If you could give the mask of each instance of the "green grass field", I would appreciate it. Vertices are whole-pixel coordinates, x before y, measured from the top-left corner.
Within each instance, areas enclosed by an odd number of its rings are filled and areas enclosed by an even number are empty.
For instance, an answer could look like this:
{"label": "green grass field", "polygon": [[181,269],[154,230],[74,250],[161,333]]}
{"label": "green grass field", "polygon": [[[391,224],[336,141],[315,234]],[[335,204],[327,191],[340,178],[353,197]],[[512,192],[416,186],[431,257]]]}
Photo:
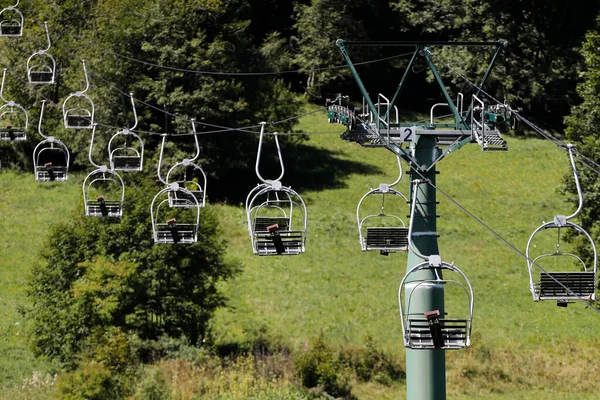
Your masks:
{"label": "green grass field", "polygon": [[[301,194],[308,206],[309,220],[306,254],[290,257],[259,257],[252,255],[243,206],[212,204],[218,211],[222,227],[229,240],[228,256],[242,260],[243,272],[222,287],[229,298],[229,307],[219,310],[212,324],[216,341],[222,344],[243,342],[251,333],[263,330],[300,352],[320,333],[336,349],[362,346],[369,334],[382,349],[401,360],[404,356],[398,312],[398,286],[406,270],[406,254],[400,253],[384,257],[375,252],[360,252],[355,211],[359,199],[371,188],[395,179],[398,172],[394,155],[382,149],[368,149],[339,140],[340,126],[327,124],[324,112],[303,117],[300,127],[307,132],[333,132],[316,135],[291,154],[283,154],[289,173],[281,180]],[[447,353],[447,386],[450,399],[592,399],[600,389],[596,364],[600,316],[578,303],[562,309],[551,303],[533,303],[529,290],[526,260],[439,193],[438,226],[440,252],[444,261],[455,263],[470,278],[475,294],[472,349]],[[482,152],[477,145],[469,145],[440,162],[437,186],[522,252],[529,236],[541,223],[559,214],[571,214],[574,205],[565,203],[559,189],[569,168],[567,155],[545,140],[508,138],[509,152]],[[33,358],[26,342],[26,324],[18,310],[28,304],[25,290],[26,276],[36,258],[50,224],[67,217],[80,201],[82,176],[72,176],[67,183],[45,184],[35,182],[33,175],[4,170],[0,174],[0,345],[0,388],[14,388],[7,392],[14,398],[24,379],[33,377],[35,372],[54,373],[55,365]],[[359,399],[404,398],[405,385],[356,384],[353,391]],[[408,177],[396,187],[408,197]],[[447,299],[445,308],[462,307],[457,300]],[[243,197],[259,180],[241,188]]]}

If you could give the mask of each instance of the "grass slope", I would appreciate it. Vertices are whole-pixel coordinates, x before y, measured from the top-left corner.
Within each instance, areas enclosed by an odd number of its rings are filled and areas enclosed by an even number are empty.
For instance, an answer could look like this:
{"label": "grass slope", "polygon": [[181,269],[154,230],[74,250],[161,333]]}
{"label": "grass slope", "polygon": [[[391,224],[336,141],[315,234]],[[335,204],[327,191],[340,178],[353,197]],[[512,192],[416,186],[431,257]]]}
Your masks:
{"label": "grass slope", "polygon": [[20,384],[26,379],[33,379],[35,370],[46,373],[53,370],[53,365],[34,358],[26,342],[27,324],[18,310],[28,304],[26,293],[26,277],[31,267],[36,261],[50,226],[60,220],[69,217],[81,193],[80,178],[72,175],[68,181],[58,183],[42,183],[35,181],[33,173],[24,174],[4,169],[0,173],[0,343],[0,388]]}
{"label": "grass slope", "polygon": [[[360,252],[356,224],[356,204],[370,188],[395,179],[398,171],[393,154],[381,149],[367,149],[343,141],[334,133],[314,136],[295,153],[283,153],[287,171],[283,182],[301,193],[309,208],[309,228],[306,254],[292,257],[259,257],[252,255],[242,206],[216,204],[223,229],[229,239],[229,256],[243,260],[243,273],[222,287],[230,298],[229,307],[219,310],[213,322],[215,338],[221,344],[241,342],[262,329],[301,352],[320,333],[336,348],[363,346],[365,335],[371,335],[379,346],[402,360],[404,353],[398,317],[397,289],[406,269],[406,254],[394,254],[385,258],[374,252]],[[593,398],[592,391],[600,389],[596,364],[598,315],[578,304],[558,309],[552,302],[533,304],[528,288],[528,274],[524,259],[439,193],[438,226],[440,252],[444,261],[453,262],[469,276],[476,295],[473,349],[447,353],[449,398],[533,398],[550,399]],[[439,163],[438,187],[523,252],[529,235],[544,221],[573,209],[557,191],[568,168],[567,156],[547,141],[509,139],[509,153],[482,152],[477,145],[466,146]],[[53,365],[33,358],[25,341],[26,325],[17,309],[28,304],[25,292],[26,275],[36,259],[49,225],[67,216],[80,200],[80,176],[71,177],[68,182],[47,185],[35,182],[32,175],[3,170],[0,174],[0,281],[0,387],[18,387],[36,371],[53,372]],[[361,399],[403,398],[404,385],[355,384],[354,393]],[[340,132],[339,126],[326,124],[323,112],[303,117],[300,127],[308,132]],[[241,198],[258,182],[246,182]],[[397,187],[408,195],[407,177]],[[459,305],[448,298],[447,308]]]}
{"label": "grass slope", "polygon": [[[327,173],[341,180],[332,188],[318,190],[303,187],[303,176],[286,176],[282,181],[300,193],[307,202],[309,210],[309,228],[306,253],[295,257],[252,257],[242,208],[221,205],[224,228],[231,240],[230,252],[242,258],[245,267],[242,275],[227,285],[231,308],[220,311],[214,325],[221,341],[239,341],[249,332],[264,327],[273,334],[285,338],[296,349],[304,349],[308,340],[323,333],[328,341],[338,347],[362,345],[365,335],[371,335],[386,350],[403,358],[404,353],[398,316],[397,288],[406,270],[406,254],[396,254],[384,258],[375,252],[361,253],[356,226],[356,206],[362,195],[382,182],[392,182],[398,174],[393,154],[381,149],[367,149],[343,141],[333,135],[312,135],[309,145],[321,158],[325,149],[328,159],[305,160],[308,172],[313,168],[309,163],[330,165]],[[534,393],[559,392],[574,385],[583,392],[600,389],[588,373],[581,374],[588,357],[579,353],[597,354],[595,334],[600,318],[593,311],[578,304],[563,309],[550,302],[534,304],[529,290],[526,260],[442,195],[438,194],[440,218],[438,222],[440,252],[444,261],[453,262],[467,274],[474,288],[476,303],[474,322],[473,352],[448,352],[448,391],[453,396],[478,396],[535,386]],[[545,220],[551,220],[554,215],[570,213],[573,207],[565,203],[558,190],[569,168],[567,155],[547,141],[508,139],[509,152],[482,152],[477,145],[468,146],[450,155],[439,164],[438,186],[523,253],[530,234]],[[502,379],[485,387],[468,387],[470,381],[480,382],[485,374],[495,373],[482,368],[471,370],[471,363],[492,365],[505,371],[496,371]],[[304,131],[323,131],[322,116],[312,115],[302,119]],[[363,167],[342,171],[335,168],[360,161]],[[569,372],[553,378],[557,364],[563,364]],[[408,195],[407,177],[397,187]],[[296,164],[297,160],[284,155],[286,164]],[[447,308],[461,305],[447,298]],[[519,378],[513,373],[521,368],[524,377]],[[563,357],[563,352],[578,354],[573,357]],[[541,377],[530,376],[532,367]],[[386,397],[380,393],[368,398]]]}

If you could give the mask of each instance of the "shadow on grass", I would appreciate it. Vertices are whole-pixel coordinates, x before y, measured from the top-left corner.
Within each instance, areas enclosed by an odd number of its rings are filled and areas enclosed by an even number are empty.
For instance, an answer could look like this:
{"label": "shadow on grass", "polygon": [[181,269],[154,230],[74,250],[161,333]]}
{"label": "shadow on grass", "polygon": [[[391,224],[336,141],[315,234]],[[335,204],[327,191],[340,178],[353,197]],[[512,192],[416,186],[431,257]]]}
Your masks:
{"label": "shadow on grass", "polygon": [[[350,174],[374,174],[381,173],[381,169],[376,166],[342,158],[341,153],[300,143],[288,143],[282,146],[285,172],[282,182],[285,186],[290,186],[301,195],[306,190],[316,191],[347,187],[345,180]],[[211,202],[227,202],[233,204],[244,203],[248,193],[259,181],[254,170],[254,162],[251,162],[252,167],[243,169],[229,169],[219,174],[219,182],[230,182],[234,184],[225,184],[213,185],[209,189]],[[269,152],[269,157],[264,156],[261,160],[260,172],[264,179],[276,179],[280,173],[278,161],[274,155]]]}

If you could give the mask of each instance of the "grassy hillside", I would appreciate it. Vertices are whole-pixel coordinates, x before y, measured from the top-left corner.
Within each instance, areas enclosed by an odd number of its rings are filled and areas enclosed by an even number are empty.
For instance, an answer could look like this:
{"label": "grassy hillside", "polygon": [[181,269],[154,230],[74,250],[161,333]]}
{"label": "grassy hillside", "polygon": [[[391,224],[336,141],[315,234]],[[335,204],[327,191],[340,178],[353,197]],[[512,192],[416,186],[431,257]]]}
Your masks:
{"label": "grassy hillside", "polygon": [[33,172],[26,174],[3,169],[0,173],[0,316],[0,388],[19,385],[26,380],[46,378],[46,374],[54,372],[55,368],[50,363],[34,358],[26,342],[27,330],[27,322],[19,311],[29,303],[26,294],[26,277],[37,258],[50,226],[60,220],[68,218],[78,203],[81,192],[81,176],[71,176],[68,181],[58,183],[41,183],[36,181]]}
{"label": "grassy hillside", "polygon": [[[304,197],[309,206],[309,229],[306,253],[300,256],[263,258],[252,256],[244,220],[244,210],[238,207],[221,206],[225,229],[231,241],[230,252],[244,259],[244,274],[227,286],[232,308],[220,312],[214,326],[222,341],[237,341],[261,327],[287,340],[297,349],[305,348],[308,340],[323,333],[327,340],[339,347],[362,345],[365,335],[371,335],[386,350],[402,358],[404,353],[398,316],[398,286],[406,270],[406,254],[396,254],[384,258],[375,252],[362,253],[359,246],[356,223],[356,206],[362,195],[382,182],[392,182],[398,174],[393,154],[381,149],[367,149],[341,140],[333,135],[312,135],[307,151],[316,155],[302,162],[310,179],[337,180],[331,187],[315,190],[315,184],[303,186],[306,179],[301,170],[282,179]],[[534,304],[529,291],[527,265],[523,258],[442,195],[438,194],[440,218],[438,222],[440,252],[444,261],[453,262],[467,274],[474,288],[476,305],[475,309],[473,351],[448,352],[448,389],[451,394],[469,396],[534,387],[535,394],[561,392],[574,385],[583,391],[600,390],[592,380],[593,374],[585,365],[592,363],[598,342],[595,336],[600,316],[578,304],[563,309],[550,302]],[[558,190],[569,168],[567,156],[550,143],[542,140],[509,139],[509,152],[483,152],[474,144],[452,154],[439,164],[438,186],[508,241],[524,252],[529,235],[545,220],[551,220],[555,214],[571,213],[572,206],[565,203]],[[322,126],[320,115],[303,119],[303,128],[307,131],[336,130],[336,126]],[[328,177],[310,176],[320,164]],[[408,195],[407,177],[399,185],[399,190]],[[297,160],[284,154],[286,164],[297,164]],[[452,299],[447,299],[447,308],[454,305]],[[398,398],[397,390],[390,398]],[[557,369],[562,371],[555,380]]]}
{"label": "grassy hillside", "polygon": [[[362,195],[382,182],[392,182],[398,174],[394,155],[381,149],[367,149],[343,141],[334,133],[314,135],[294,152],[283,153],[287,172],[282,182],[302,194],[310,212],[306,254],[292,257],[259,257],[252,255],[243,206],[215,204],[229,242],[229,256],[243,260],[243,273],[222,288],[230,296],[229,307],[219,311],[213,322],[215,341],[222,345],[241,343],[260,331],[300,352],[320,333],[336,349],[363,347],[367,334],[391,356],[404,359],[398,312],[398,286],[406,270],[406,254],[382,256],[375,252],[360,252],[356,224],[356,206]],[[438,225],[440,252],[444,261],[453,262],[469,276],[475,292],[475,307],[473,349],[447,353],[449,398],[592,399],[594,391],[600,391],[595,360],[599,343],[595,337],[600,317],[578,303],[562,309],[550,302],[534,304],[530,296],[525,260],[439,193]],[[509,152],[483,152],[474,144],[454,153],[439,164],[438,186],[523,252],[529,235],[544,221],[573,210],[557,191],[568,168],[567,156],[547,141],[509,139]],[[35,182],[32,174],[21,174],[5,170],[0,173],[0,307],[3,317],[0,323],[0,387],[17,387],[35,371],[54,372],[53,365],[32,358],[24,338],[27,330],[18,309],[27,305],[25,277],[39,250],[49,224],[66,217],[80,201],[80,177],[74,175],[68,182],[46,185]],[[353,391],[359,399],[402,398],[405,392],[403,385],[356,384]],[[324,113],[303,117],[302,128],[308,132],[340,132],[339,126],[327,124]],[[397,188],[408,196],[408,180],[406,176]],[[240,187],[241,199],[258,181]],[[458,305],[451,299],[447,299],[447,308]],[[17,388],[5,393],[20,393]]]}

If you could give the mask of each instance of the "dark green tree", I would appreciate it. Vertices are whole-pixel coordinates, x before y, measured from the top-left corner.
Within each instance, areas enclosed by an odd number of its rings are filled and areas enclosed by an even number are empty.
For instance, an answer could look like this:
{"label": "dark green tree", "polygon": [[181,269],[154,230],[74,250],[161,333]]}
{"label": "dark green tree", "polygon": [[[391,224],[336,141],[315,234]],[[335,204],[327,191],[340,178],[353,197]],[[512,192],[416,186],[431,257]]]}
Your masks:
{"label": "dark green tree", "polygon": [[[585,32],[594,26],[594,17],[600,8],[598,3],[589,3],[584,7],[569,1],[554,0],[550,1],[533,0],[529,1],[511,0],[501,2],[489,0],[484,1],[470,0],[461,2],[425,0],[401,0],[393,3],[398,15],[397,26],[401,37],[413,40],[447,40],[488,41],[502,39],[507,41],[506,51],[494,72],[488,91],[500,101],[505,100],[515,108],[521,107],[542,125],[550,126],[562,123],[562,118],[577,101],[575,90],[581,58],[576,51],[583,39]],[[489,55],[467,50],[452,49],[437,53],[457,71],[476,81],[486,67]],[[453,72],[443,68],[441,72],[455,80],[457,90],[466,90],[469,86]]]}
{"label": "dark green tree", "polygon": [[134,334],[143,339],[155,339],[164,335],[176,338],[185,338],[195,345],[205,336],[207,324],[214,310],[225,301],[217,289],[217,283],[231,277],[238,268],[237,263],[224,260],[224,253],[226,244],[218,226],[216,215],[210,207],[202,210],[197,244],[159,245],[153,243],[150,215],[150,202],[159,188],[146,180],[128,179],[123,219],[119,222],[83,216],[82,211],[77,212],[68,220],[52,228],[42,254],[44,260],[33,268],[29,291],[33,304],[30,314],[33,323],[32,342],[35,353],[71,363],[87,342],[99,333],[116,329],[127,334]]}
{"label": "dark green tree", "polygon": [[[27,20],[25,34],[22,40],[0,42],[0,63],[11,67],[10,81],[6,83],[13,98],[30,110],[30,117],[35,127],[41,98],[53,100],[46,106],[45,130],[64,141],[73,152],[75,166],[87,168],[87,152],[91,132],[67,130],[61,127],[61,104],[67,95],[85,87],[81,60],[86,60],[92,85],[88,92],[96,105],[96,119],[100,124],[96,138],[98,162],[106,163],[106,142],[120,129],[134,123],[127,93],[132,92],[136,98],[139,124],[150,158],[160,142],[160,138],[147,132],[191,133],[190,118],[196,117],[199,133],[214,132],[203,137],[203,153],[200,162],[214,178],[236,179],[253,161],[256,139],[255,128],[242,133],[226,128],[256,126],[261,121],[284,121],[276,129],[284,132],[292,129],[295,120],[288,117],[299,114],[300,104],[285,82],[276,74],[285,64],[271,62],[281,55],[282,44],[256,27],[252,28],[250,19],[255,12],[250,3],[240,0],[116,1],[112,0],[80,2],[70,0],[45,2],[33,0],[23,10]],[[43,21],[48,21],[53,44],[50,52],[58,61],[58,82],[55,86],[26,85],[25,62],[28,56],[44,44]],[[213,199],[227,197],[227,184],[212,187],[225,193],[213,192]],[[22,151],[30,153],[39,138],[33,128],[28,148]],[[268,72],[274,75],[246,75],[255,72]],[[180,141],[182,150],[189,154],[185,141]]]}
{"label": "dark green tree", "polygon": [[[595,163],[599,163],[600,159],[600,35],[596,29],[587,33],[581,49],[581,53],[585,61],[585,68],[580,71],[582,81],[577,87],[577,93],[582,98],[582,103],[572,108],[571,113],[565,120],[567,126],[566,133],[568,140],[575,144],[577,151],[587,157]],[[597,165],[585,162],[594,169],[582,167],[582,163],[578,163],[579,176],[584,193],[584,203],[580,218],[582,227],[588,231],[596,241],[600,236],[600,182]],[[568,175],[565,193],[571,193],[572,202],[576,204],[577,200],[574,182],[572,177]],[[588,245],[582,244],[581,250],[587,253],[589,260],[592,256]],[[600,24],[600,17],[597,23]]]}

